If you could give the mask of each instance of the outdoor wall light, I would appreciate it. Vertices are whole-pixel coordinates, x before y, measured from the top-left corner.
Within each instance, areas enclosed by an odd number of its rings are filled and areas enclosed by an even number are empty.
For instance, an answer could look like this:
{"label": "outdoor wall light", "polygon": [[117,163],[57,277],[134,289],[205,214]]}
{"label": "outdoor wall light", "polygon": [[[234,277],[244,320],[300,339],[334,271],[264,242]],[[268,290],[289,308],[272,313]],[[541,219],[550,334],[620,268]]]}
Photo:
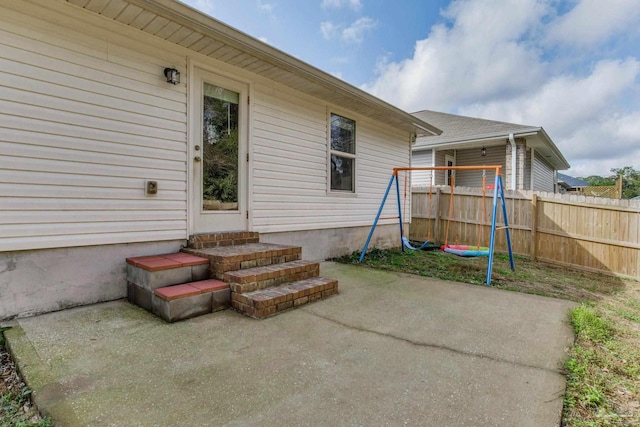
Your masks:
{"label": "outdoor wall light", "polygon": [[483,146],[481,149],[481,156],[484,157],[486,156],[487,152],[486,147]]}
{"label": "outdoor wall light", "polygon": [[171,84],[176,85],[180,83],[180,73],[177,69],[173,68],[165,68],[164,70],[164,74],[166,78],[166,81]]}

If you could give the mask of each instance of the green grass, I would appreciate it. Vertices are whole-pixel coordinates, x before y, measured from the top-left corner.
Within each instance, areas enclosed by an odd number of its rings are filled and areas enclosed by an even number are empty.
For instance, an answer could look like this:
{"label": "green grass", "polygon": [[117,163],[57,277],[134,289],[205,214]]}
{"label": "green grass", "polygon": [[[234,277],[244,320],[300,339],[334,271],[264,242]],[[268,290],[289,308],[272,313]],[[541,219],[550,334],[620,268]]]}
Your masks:
{"label": "green grass", "polygon": [[34,408],[29,405],[29,409],[26,413],[23,408],[30,398],[31,390],[24,386],[20,391],[14,392],[7,392],[0,397],[0,427],[48,427],[53,425],[49,418],[40,418]]}
{"label": "green grass", "polygon": [[[492,285],[497,288],[577,301],[582,303],[570,312],[569,320],[576,334],[576,341],[565,364],[567,380],[563,412],[563,426],[571,427],[630,426],[640,425],[640,283],[603,274],[589,273],[538,263],[522,257],[516,257],[516,271],[510,269],[508,257],[504,255],[497,255],[494,263]],[[437,251],[432,252],[373,249],[367,253],[362,265],[371,268],[408,273],[480,285],[484,285],[487,265],[487,258],[460,258]],[[335,260],[344,263],[357,264],[360,253],[356,253]]]}
{"label": "green grass", "polygon": [[571,315],[571,322],[578,339],[587,340],[596,343],[605,344],[613,337],[613,325],[609,320],[602,317],[595,311],[594,304],[584,304],[572,310]]}
{"label": "green grass", "polygon": [[628,426],[640,424],[640,404],[638,403],[640,371],[640,352],[638,348],[638,333],[616,320],[616,309],[608,304],[583,304],[572,310],[570,318],[576,334],[576,343],[565,365],[567,372],[567,388],[564,404],[564,420],[568,426]]}
{"label": "green grass", "polygon": [[[42,418],[35,407],[31,403],[31,397],[32,391],[17,379],[11,376],[7,378],[1,378],[0,386],[0,427],[51,427],[53,424],[50,418]],[[2,357],[7,358],[5,362],[10,365],[5,347],[5,341],[3,332],[10,328],[0,328],[0,349],[2,353]]]}
{"label": "green grass", "polygon": [[[617,278],[605,275],[572,271],[565,268],[555,267],[532,261],[525,257],[515,256],[516,270],[511,270],[508,255],[497,254],[494,259],[494,265],[492,275],[492,287],[534,294],[568,299],[580,302],[597,300],[600,294],[613,294],[624,288],[624,283]],[[401,272],[479,285],[485,284],[486,280],[487,257],[462,258],[439,251],[407,251],[403,252],[399,249],[383,250],[374,248],[368,251],[361,265],[382,270]],[[360,252],[355,252],[350,255],[338,258],[336,262],[358,264]]]}

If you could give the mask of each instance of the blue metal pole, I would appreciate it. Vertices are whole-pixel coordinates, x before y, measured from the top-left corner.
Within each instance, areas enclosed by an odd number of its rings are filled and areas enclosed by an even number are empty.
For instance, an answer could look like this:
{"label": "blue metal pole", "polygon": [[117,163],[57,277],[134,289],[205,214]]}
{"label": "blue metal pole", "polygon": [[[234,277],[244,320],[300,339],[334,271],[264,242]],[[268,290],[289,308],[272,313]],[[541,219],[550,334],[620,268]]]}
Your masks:
{"label": "blue metal pole", "polygon": [[514,271],[515,267],[513,255],[509,229],[507,216],[506,205],[502,185],[502,181],[500,176],[500,189],[502,202],[502,206],[506,236],[510,261],[511,270]]}
{"label": "blue metal pole", "polygon": [[389,182],[384,196],[373,224],[367,239],[362,251],[359,259],[359,263],[362,262],[367,250],[369,244],[372,237],[378,221],[383,209],[392,184],[395,177],[393,174]]}
{"label": "blue metal pole", "polygon": [[400,239],[401,251],[403,252],[406,250],[402,241],[403,233],[402,215],[401,208],[400,196],[399,185],[399,179],[396,172],[394,170],[394,174],[396,179],[396,192],[397,196],[398,214],[399,221],[400,235]]}
{"label": "blue metal pole", "polygon": [[494,255],[495,239],[496,224],[497,208],[498,186],[501,185],[500,178],[496,172],[494,188],[493,205],[492,221],[490,239],[489,255],[486,278],[486,285],[491,285],[491,278]]}

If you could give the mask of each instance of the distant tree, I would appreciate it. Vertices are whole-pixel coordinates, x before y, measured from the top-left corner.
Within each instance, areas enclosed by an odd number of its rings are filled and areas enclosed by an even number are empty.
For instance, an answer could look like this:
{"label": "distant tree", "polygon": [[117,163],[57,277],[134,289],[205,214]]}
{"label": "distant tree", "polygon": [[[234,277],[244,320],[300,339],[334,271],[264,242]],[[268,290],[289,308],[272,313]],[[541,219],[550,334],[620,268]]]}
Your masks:
{"label": "distant tree", "polygon": [[629,199],[640,195],[640,172],[635,170],[633,166],[626,166],[622,168],[612,168],[610,172],[614,173],[614,178],[621,176],[622,178],[622,198]]}
{"label": "distant tree", "polygon": [[604,177],[596,175],[593,175],[585,178],[581,178],[589,183],[589,185],[594,186],[611,186],[615,185],[615,181],[616,177],[615,176],[611,177]]}

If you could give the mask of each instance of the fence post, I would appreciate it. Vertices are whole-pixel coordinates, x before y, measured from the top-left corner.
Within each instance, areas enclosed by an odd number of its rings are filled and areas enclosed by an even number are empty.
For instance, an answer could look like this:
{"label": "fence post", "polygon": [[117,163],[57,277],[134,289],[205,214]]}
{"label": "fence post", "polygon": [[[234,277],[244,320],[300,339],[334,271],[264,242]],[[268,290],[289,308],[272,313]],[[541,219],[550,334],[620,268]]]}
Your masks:
{"label": "fence post", "polygon": [[623,182],[623,178],[621,173],[618,177],[617,181],[616,179],[617,197],[615,198],[622,199],[622,194]]}
{"label": "fence post", "polygon": [[532,243],[531,252],[531,259],[536,262],[537,258],[537,231],[538,217],[537,198],[538,200],[537,194],[533,193],[532,196],[532,205],[531,228],[531,245]]}
{"label": "fence post", "polygon": [[441,188],[437,186],[436,190],[435,205],[434,213],[435,211],[434,218],[434,231],[433,235],[436,242],[441,242],[439,233],[440,223],[440,208],[441,192]]}

